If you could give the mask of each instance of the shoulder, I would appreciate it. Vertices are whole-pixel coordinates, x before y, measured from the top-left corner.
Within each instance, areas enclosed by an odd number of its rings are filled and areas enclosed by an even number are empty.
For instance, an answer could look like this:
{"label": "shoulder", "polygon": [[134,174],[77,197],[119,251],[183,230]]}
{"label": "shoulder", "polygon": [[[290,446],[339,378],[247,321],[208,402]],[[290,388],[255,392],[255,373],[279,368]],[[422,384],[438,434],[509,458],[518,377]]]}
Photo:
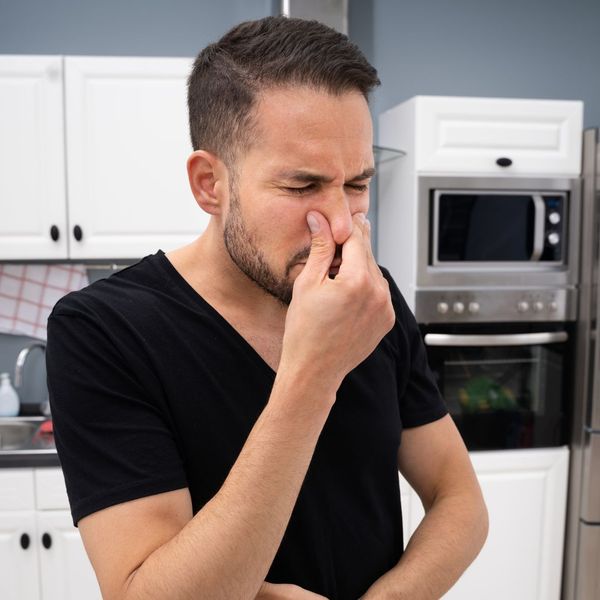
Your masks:
{"label": "shoulder", "polygon": [[378,265],[379,269],[386,280],[388,281],[392,303],[396,314],[396,318],[405,324],[409,321],[414,321],[414,317],[403,295],[389,271],[385,267]]}
{"label": "shoulder", "polygon": [[97,281],[79,290],[71,292],[60,299],[54,306],[49,318],[52,319],[59,316],[102,319],[112,314],[135,314],[137,308],[145,304],[149,296],[156,292],[161,276],[158,266],[159,253],[145,257],[134,264],[103,279]]}

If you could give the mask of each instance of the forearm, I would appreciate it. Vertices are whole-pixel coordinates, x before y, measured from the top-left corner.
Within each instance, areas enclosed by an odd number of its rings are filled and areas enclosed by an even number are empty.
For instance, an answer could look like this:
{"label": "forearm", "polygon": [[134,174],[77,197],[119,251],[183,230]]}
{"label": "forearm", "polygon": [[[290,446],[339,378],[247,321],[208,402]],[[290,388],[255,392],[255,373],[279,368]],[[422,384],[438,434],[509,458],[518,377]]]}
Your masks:
{"label": "forearm", "polygon": [[278,375],[269,402],[257,421],[221,489],[174,538],[153,552],[134,573],[129,582],[124,600],[145,600],[169,598],[173,600],[204,597],[214,599],[245,599],[254,598],[267,574],[285,531],[321,431],[335,398],[335,391],[305,384],[312,378]]}
{"label": "forearm", "polygon": [[479,552],[486,538],[488,525],[487,511],[478,491],[468,495],[447,496],[436,500],[411,538],[399,563],[374,583],[363,597],[366,600],[437,600],[453,585]]}

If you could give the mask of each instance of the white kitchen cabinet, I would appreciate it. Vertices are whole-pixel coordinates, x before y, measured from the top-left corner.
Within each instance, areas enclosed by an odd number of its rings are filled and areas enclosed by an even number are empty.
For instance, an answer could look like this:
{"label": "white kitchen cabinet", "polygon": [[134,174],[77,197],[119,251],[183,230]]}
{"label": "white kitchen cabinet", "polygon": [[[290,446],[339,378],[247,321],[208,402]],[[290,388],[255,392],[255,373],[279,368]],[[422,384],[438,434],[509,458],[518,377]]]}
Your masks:
{"label": "white kitchen cabinet", "polygon": [[381,146],[399,147],[406,151],[411,170],[420,174],[445,175],[517,176],[578,176],[581,171],[581,155],[583,120],[583,103],[579,101],[430,96],[416,96],[383,113],[380,118],[379,141]]}
{"label": "white kitchen cabinet", "polygon": [[[185,162],[193,149],[189,140],[186,98],[186,82],[193,62],[188,58],[65,57],[65,66],[68,196],[71,241],[70,258],[135,258],[154,252],[160,247],[166,251],[190,242],[202,232],[208,221],[208,215],[198,207],[189,189]],[[83,235],[78,242],[73,233],[77,226]]]}
{"label": "white kitchen cabinet", "polygon": [[[490,525],[488,539],[480,554],[454,587],[443,597],[448,600],[478,600],[484,596],[487,600],[558,600],[560,596],[567,490],[569,451],[567,447],[562,448],[483,452],[471,452],[470,456],[487,504]],[[424,512],[418,496],[411,490],[409,524],[405,540],[412,534],[422,520]]]}
{"label": "white kitchen cabinet", "polygon": [[62,57],[53,56],[4,56],[0,57],[0,259],[65,258],[67,254],[67,221],[65,188]]}
{"label": "white kitchen cabinet", "polygon": [[[3,208],[0,223],[0,260],[23,259],[136,259],[162,248],[167,251],[190,242],[204,230],[209,218],[196,204],[187,183],[186,160],[192,150],[188,132],[186,97],[186,82],[192,63],[191,59],[178,58],[84,57],[11,57],[0,57],[0,122],[3,134],[0,138],[0,202]],[[20,75],[32,58],[31,76]]]}
{"label": "white kitchen cabinet", "polygon": [[0,597],[4,600],[36,600],[40,598],[40,581],[38,568],[39,550],[37,543],[35,511],[13,511],[3,510],[0,506]]}
{"label": "white kitchen cabinet", "polygon": [[101,596],[95,575],[85,552],[78,530],[72,524],[62,472],[59,468],[34,469],[6,469],[0,471],[0,507],[0,599],[5,600],[100,600]]}

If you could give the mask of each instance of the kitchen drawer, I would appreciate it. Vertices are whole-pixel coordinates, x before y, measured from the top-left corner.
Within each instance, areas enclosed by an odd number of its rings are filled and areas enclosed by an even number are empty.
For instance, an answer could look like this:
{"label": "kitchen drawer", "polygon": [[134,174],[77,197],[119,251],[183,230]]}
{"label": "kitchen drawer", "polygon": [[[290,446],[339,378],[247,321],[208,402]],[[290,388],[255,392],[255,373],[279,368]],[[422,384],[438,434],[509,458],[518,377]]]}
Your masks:
{"label": "kitchen drawer", "polygon": [[[415,154],[416,170],[420,172],[519,176],[532,175],[579,175],[581,171],[581,155],[583,116],[583,102],[577,101],[531,100],[491,98],[438,97],[415,97]],[[510,166],[500,166],[497,159],[510,159]]]}
{"label": "kitchen drawer", "polygon": [[21,511],[35,508],[34,495],[34,481],[32,469],[5,469],[0,471],[0,510],[17,510]]}
{"label": "kitchen drawer", "polygon": [[37,509],[42,510],[69,509],[69,503],[66,491],[63,473],[61,469],[48,468],[42,469],[35,469],[35,483],[36,491]]}

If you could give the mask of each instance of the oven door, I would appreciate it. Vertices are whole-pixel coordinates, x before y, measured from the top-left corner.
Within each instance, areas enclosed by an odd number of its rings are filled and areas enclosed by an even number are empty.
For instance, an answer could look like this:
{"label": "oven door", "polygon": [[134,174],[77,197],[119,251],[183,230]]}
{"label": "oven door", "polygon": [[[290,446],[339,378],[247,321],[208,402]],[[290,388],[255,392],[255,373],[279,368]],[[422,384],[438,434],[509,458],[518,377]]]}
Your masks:
{"label": "oven door", "polygon": [[560,446],[567,442],[565,395],[569,372],[569,335],[566,329],[549,325],[543,331],[530,325],[525,332],[512,326],[487,326],[456,325],[437,327],[433,330],[423,330],[430,365],[452,416],[469,450],[486,450]]}

